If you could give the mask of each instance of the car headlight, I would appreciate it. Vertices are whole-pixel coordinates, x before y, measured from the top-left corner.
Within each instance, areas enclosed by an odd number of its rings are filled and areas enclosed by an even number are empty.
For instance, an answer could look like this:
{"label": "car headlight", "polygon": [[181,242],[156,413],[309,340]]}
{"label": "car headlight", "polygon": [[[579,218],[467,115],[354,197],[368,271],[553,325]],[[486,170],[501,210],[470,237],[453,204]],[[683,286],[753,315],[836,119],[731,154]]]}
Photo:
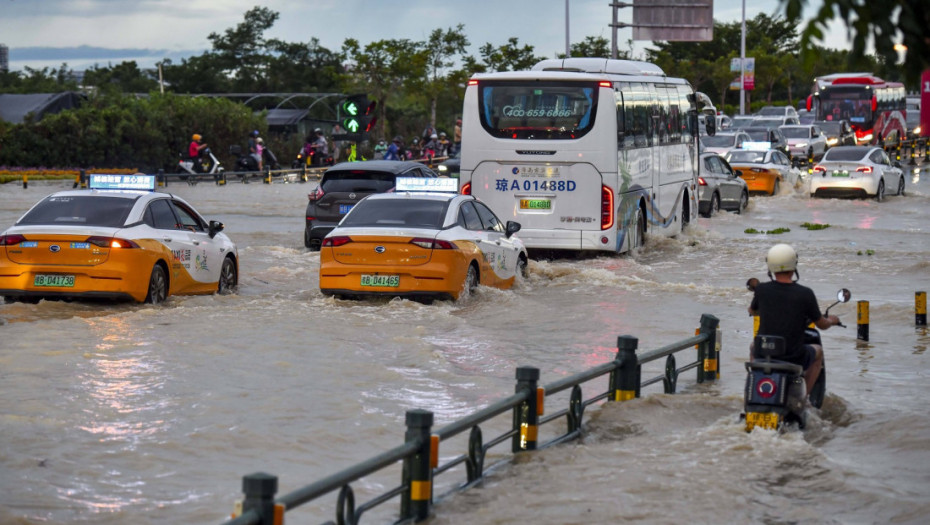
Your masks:
{"label": "car headlight", "polygon": [[439,167],[438,165],[438,171],[443,172],[444,172],[448,171],[448,167],[444,165],[440,165]]}
{"label": "car headlight", "polygon": [[917,135],[919,135],[921,132],[921,128],[922,127],[918,126],[914,128],[913,133]]}
{"label": "car headlight", "polygon": [[830,138],[826,140],[827,145],[832,146],[838,143],[838,139],[834,138]]}

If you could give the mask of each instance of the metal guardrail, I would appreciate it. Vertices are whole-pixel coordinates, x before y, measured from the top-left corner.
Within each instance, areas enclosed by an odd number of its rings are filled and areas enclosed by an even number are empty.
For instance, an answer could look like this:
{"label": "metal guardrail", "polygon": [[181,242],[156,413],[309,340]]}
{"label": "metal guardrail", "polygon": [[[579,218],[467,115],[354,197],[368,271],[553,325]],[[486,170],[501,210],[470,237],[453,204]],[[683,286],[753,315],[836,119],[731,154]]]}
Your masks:
{"label": "metal guardrail", "polygon": [[[618,351],[614,360],[581,373],[558,380],[543,387],[538,387],[539,369],[532,367],[517,367],[515,393],[433,432],[433,413],[425,410],[406,411],[406,430],[404,443],[354,466],[277,498],[278,477],[264,473],[256,473],[242,477],[244,499],[238,503],[232,519],[223,525],[283,525],[285,513],[324,495],[338,491],[336,521],[327,524],[356,524],[365,512],[396,497],[400,498],[399,522],[418,522],[427,518],[434,501],[433,479],[464,463],[466,480],[443,495],[465,489],[482,480],[485,473],[512,460],[512,455],[485,468],[484,461],[489,449],[510,440],[512,454],[541,449],[580,437],[585,407],[604,400],[623,402],[640,397],[642,387],[662,382],[665,393],[675,393],[679,373],[696,368],[697,384],[719,379],[718,361],[720,352],[719,321],[714,315],[703,314],[697,335],[661,348],[637,354],[638,338],[626,335],[617,338]],[[402,461],[402,479],[399,485],[356,507],[350,483]],[[467,451],[439,466],[439,446],[442,442],[470,430]],[[484,443],[480,425],[508,412],[512,412],[512,426],[508,431]],[[543,417],[546,397],[571,389],[568,407]],[[566,421],[566,431],[543,443],[538,442],[538,427],[562,418]],[[581,384],[608,375],[608,389],[583,400]],[[642,365],[665,357],[666,361],[664,374],[642,381]],[[697,348],[697,360],[676,368],[674,354],[692,347]]]}

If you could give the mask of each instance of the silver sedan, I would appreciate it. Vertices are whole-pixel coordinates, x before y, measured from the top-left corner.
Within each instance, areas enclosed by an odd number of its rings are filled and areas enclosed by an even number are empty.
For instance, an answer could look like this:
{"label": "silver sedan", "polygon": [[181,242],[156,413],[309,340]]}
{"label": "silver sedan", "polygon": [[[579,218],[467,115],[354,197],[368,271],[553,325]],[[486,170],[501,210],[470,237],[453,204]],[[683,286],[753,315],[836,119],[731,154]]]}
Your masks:
{"label": "silver sedan", "polygon": [[881,148],[873,146],[840,146],[829,149],[819,164],[814,166],[810,184],[810,197],[873,197],[879,201],[885,200],[886,188],[892,188],[897,195],[905,195],[905,178],[899,162],[892,163],[889,157]]}
{"label": "silver sedan", "polygon": [[733,211],[740,213],[747,208],[749,200],[749,194],[746,182],[738,175],[722,157],[715,153],[705,153],[700,156],[699,197],[699,211],[702,216],[709,217],[721,209]]}

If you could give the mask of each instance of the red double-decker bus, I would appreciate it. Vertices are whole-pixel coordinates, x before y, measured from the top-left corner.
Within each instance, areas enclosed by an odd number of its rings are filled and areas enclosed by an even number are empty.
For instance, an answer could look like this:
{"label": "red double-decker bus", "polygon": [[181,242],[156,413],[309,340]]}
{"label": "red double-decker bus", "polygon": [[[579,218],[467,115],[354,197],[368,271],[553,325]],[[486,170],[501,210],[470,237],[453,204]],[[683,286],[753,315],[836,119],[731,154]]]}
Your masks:
{"label": "red double-decker bus", "polygon": [[847,76],[839,74],[820,78],[815,82],[813,94],[808,97],[807,104],[808,110],[814,112],[817,120],[847,120],[855,132],[858,144],[894,145],[906,138],[906,93],[903,83],[887,82],[873,75],[860,73]]}

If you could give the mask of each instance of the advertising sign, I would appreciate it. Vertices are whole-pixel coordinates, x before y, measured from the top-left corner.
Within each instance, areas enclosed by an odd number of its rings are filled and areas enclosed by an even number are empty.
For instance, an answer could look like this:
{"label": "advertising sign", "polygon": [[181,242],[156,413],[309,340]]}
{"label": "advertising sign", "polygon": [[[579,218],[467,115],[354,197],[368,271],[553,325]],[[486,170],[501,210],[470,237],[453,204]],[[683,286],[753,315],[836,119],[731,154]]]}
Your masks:
{"label": "advertising sign", "polygon": [[[745,61],[743,84],[743,90],[754,90],[754,79],[755,59],[747,57]],[[740,72],[740,58],[733,58],[731,61],[731,71],[738,73]],[[739,76],[732,81],[729,88],[732,90],[739,90]]]}
{"label": "advertising sign", "polygon": [[930,68],[922,73],[920,85],[921,86],[920,119],[921,132],[920,135],[925,137],[930,135]]}

